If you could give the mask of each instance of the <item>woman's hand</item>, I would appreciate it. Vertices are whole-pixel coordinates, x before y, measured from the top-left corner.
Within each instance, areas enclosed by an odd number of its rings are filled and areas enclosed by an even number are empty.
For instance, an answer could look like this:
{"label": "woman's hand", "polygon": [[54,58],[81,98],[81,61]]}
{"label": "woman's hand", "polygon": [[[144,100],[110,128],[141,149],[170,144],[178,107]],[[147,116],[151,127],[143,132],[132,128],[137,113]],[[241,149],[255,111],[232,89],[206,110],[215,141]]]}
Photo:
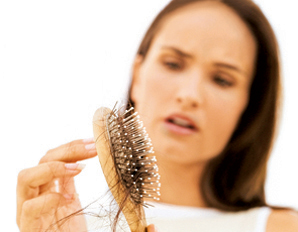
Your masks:
{"label": "woman's hand", "polygon": [[86,223],[83,215],[75,216],[65,221],[65,224],[59,223],[65,220],[58,221],[82,208],[76,193],[73,177],[80,173],[84,166],[75,162],[93,157],[97,155],[94,142],[91,138],[86,140],[77,140],[48,151],[46,155],[41,159],[38,165],[32,168],[25,169],[20,172],[18,176],[17,191],[17,223],[21,232],[39,232],[48,229],[53,229],[53,231],[73,232],[74,231],[86,231]]}

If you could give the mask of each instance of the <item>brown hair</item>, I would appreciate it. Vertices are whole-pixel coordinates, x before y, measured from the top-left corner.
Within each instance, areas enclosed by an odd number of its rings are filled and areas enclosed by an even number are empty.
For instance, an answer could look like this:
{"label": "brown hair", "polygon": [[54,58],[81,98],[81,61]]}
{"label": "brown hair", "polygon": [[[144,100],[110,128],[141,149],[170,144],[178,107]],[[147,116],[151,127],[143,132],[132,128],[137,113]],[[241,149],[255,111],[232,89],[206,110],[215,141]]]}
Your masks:
{"label": "brown hair", "polygon": [[[209,162],[202,177],[201,185],[201,189],[204,199],[208,206],[228,211],[234,211],[243,210],[254,207],[267,205],[265,199],[264,186],[266,174],[266,167],[273,142],[275,133],[280,95],[280,73],[278,47],[274,33],[268,21],[258,6],[250,0],[172,0],[158,15],[150,26],[141,43],[137,53],[145,58],[152,42],[159,29],[162,25],[163,20],[171,13],[176,10],[189,4],[204,1],[218,1],[223,3],[230,7],[239,15],[249,28],[256,39],[258,48],[256,61],[255,74],[250,91],[250,99],[248,105],[239,122],[238,126],[235,131],[230,140],[221,154]],[[130,90],[129,95],[130,104],[135,105],[130,97]]]}

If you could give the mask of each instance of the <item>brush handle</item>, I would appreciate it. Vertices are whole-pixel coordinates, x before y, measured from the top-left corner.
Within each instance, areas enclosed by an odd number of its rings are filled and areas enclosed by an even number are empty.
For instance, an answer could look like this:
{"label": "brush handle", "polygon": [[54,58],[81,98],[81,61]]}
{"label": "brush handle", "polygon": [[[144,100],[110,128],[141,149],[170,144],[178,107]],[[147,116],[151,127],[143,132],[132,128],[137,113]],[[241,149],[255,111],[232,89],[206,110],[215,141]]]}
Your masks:
{"label": "brush handle", "polygon": [[146,226],[146,222],[143,207],[141,206],[137,206],[131,201],[129,195],[127,199],[126,190],[119,179],[118,174],[115,168],[113,156],[111,153],[109,137],[107,132],[106,123],[106,115],[112,111],[110,109],[103,107],[95,112],[93,119],[93,130],[96,146],[96,148],[101,166],[105,177],[111,192],[115,199],[117,203],[121,209],[132,232],[143,232],[147,231]]}

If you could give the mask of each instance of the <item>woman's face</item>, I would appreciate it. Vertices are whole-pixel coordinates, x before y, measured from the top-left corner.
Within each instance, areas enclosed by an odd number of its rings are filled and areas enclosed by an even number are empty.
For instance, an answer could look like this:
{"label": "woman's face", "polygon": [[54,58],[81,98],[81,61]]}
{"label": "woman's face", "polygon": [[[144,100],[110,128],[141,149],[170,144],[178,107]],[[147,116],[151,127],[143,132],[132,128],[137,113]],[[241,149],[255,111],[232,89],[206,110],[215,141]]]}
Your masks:
{"label": "woman's face", "polygon": [[135,62],[133,84],[131,96],[151,139],[156,153],[159,159],[187,164],[195,164],[205,162],[218,155],[224,148],[236,127],[238,122],[248,103],[250,86],[254,72],[254,67],[256,52],[256,43],[252,34],[246,25],[234,11],[223,4],[218,2],[200,2],[189,5],[174,12],[165,18],[161,27],[155,36],[145,59],[138,57]]}

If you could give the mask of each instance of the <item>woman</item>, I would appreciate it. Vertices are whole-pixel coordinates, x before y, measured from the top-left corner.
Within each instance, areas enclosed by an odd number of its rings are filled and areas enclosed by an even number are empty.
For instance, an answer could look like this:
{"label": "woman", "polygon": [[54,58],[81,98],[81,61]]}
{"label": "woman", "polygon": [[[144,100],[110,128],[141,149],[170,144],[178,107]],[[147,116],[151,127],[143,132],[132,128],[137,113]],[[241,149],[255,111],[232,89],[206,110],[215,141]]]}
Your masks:
{"label": "woman", "polygon": [[[208,224],[205,231],[233,230],[226,215],[242,215],[251,231],[298,231],[298,216],[293,211],[266,207],[264,188],[266,164],[274,135],[279,96],[279,68],[277,47],[274,34],[266,19],[256,6],[250,1],[225,0],[221,1],[174,0],[158,15],[145,36],[138,51],[133,68],[133,79],[129,96],[131,102],[139,113],[153,142],[160,169],[162,187],[161,192],[161,203],[173,210],[190,207],[209,213],[208,208],[220,210],[217,215],[223,223],[227,228],[217,227],[212,223]],[[49,151],[41,160],[39,166],[21,171],[17,187],[18,203],[17,221],[21,231],[32,231],[47,227],[80,208],[80,203],[75,194],[73,179],[83,168],[74,162],[96,156],[95,146],[92,140],[82,140],[72,142]],[[84,217],[71,217],[64,231],[86,231]],[[59,193],[53,191],[55,178],[61,178]],[[188,224],[183,225],[183,230],[194,231],[190,224],[196,224],[194,219]],[[260,212],[265,212],[260,220],[247,220],[252,216],[260,215]],[[166,231],[165,223],[155,220]],[[264,224],[263,230],[258,230],[259,224]],[[156,230],[150,225],[149,231]]]}

